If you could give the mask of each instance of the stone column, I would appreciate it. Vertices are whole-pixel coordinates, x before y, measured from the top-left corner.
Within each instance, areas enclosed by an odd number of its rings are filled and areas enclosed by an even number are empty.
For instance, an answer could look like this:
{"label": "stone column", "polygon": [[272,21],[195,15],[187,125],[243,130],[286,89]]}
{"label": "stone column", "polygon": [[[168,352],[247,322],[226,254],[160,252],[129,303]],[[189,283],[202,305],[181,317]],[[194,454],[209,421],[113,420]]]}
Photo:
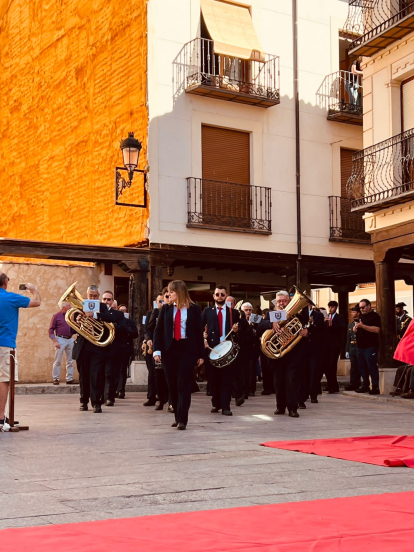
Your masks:
{"label": "stone column", "polygon": [[154,266],[151,264],[150,272],[151,270],[150,287],[149,299],[150,301],[150,311],[152,308],[152,301],[156,299],[156,294],[161,293],[163,286],[163,266]]}
{"label": "stone column", "polygon": [[393,367],[395,363],[393,357],[397,342],[395,314],[395,293],[394,270],[394,261],[385,259],[384,260],[375,262],[376,276],[376,285],[377,311],[381,318],[382,327],[380,337],[379,364],[379,368],[389,368]]}

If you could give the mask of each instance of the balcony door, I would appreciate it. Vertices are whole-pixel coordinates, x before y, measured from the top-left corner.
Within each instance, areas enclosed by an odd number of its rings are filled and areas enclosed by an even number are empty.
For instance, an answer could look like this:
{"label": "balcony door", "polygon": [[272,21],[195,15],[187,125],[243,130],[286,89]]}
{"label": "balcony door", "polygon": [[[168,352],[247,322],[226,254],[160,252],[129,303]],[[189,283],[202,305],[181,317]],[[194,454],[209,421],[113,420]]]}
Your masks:
{"label": "balcony door", "polygon": [[250,133],[204,125],[202,129],[202,203],[203,223],[209,225],[242,228],[250,228],[251,208],[250,165]]}
{"label": "balcony door", "polygon": [[[401,165],[395,169],[402,172],[397,177],[396,182],[400,181],[404,185],[408,185],[414,182],[414,158],[413,137],[411,136],[402,140],[400,145],[396,146],[401,148],[401,155]],[[402,82],[401,89],[402,121],[402,130],[405,132],[414,129],[414,76]],[[398,154],[396,158],[400,157]]]}
{"label": "balcony door", "polygon": [[340,152],[341,174],[341,187],[340,210],[341,238],[346,239],[353,239],[364,234],[365,228],[364,222],[360,214],[351,212],[351,201],[348,199],[346,186],[348,181],[352,174],[352,155],[358,151],[349,149],[341,148]]}

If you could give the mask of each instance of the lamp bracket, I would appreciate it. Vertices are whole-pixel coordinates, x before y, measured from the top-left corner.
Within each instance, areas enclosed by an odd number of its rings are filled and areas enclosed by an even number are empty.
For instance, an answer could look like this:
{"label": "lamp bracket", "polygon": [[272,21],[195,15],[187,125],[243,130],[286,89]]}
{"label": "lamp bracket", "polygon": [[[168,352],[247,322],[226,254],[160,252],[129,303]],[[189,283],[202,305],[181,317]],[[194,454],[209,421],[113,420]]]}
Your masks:
{"label": "lamp bracket", "polygon": [[[147,171],[135,169],[131,174],[125,167],[120,167],[116,166],[115,169],[115,205],[119,206],[123,206],[139,208],[147,208]],[[131,176],[135,173],[143,173],[143,188],[144,202],[143,204],[125,203],[119,201],[120,198],[125,189],[132,187],[132,180]],[[124,178],[121,173],[121,171],[127,172],[127,178]]]}

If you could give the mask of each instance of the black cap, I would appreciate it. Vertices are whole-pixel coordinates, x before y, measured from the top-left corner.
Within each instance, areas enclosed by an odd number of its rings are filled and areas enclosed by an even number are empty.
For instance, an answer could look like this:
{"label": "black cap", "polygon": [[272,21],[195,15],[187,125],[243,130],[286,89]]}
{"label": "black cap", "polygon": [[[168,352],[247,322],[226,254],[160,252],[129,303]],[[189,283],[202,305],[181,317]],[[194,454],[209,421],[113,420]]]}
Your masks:
{"label": "black cap", "polygon": [[400,302],[395,305],[396,309],[397,307],[401,307],[402,308],[406,306],[407,305],[403,302]]}
{"label": "black cap", "polygon": [[349,310],[351,311],[360,312],[360,309],[358,305],[356,305]]}

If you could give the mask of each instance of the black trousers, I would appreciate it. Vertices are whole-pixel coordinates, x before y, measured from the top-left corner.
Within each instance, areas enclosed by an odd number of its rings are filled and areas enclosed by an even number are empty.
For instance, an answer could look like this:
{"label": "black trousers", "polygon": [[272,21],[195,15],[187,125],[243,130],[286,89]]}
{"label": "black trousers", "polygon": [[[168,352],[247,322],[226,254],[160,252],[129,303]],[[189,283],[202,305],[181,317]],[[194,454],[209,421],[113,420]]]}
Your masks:
{"label": "black trousers", "polygon": [[217,368],[211,365],[212,383],[212,406],[223,411],[230,411],[231,396],[234,383],[234,363],[231,364],[223,368]]}
{"label": "black trousers", "polygon": [[358,366],[357,349],[355,346],[354,350],[350,351],[349,356],[350,361],[351,365],[350,372],[350,385],[358,389],[361,385],[361,375]]}
{"label": "black trousers", "polygon": [[155,377],[155,366],[152,354],[146,353],[145,359],[148,371],[148,380],[147,399],[153,402],[157,401],[156,400],[156,393],[157,393]]}
{"label": "black trousers", "polygon": [[[244,382],[245,380],[244,367],[243,354],[241,350],[238,355],[232,364],[233,368],[232,393],[236,400],[243,397],[245,393],[245,386]],[[210,365],[210,374],[215,368]]]}
{"label": "black trousers", "polygon": [[105,363],[105,400],[108,400],[114,402],[115,400],[118,383],[120,376],[122,368],[123,354],[118,350],[114,348],[106,358]]}
{"label": "black trousers", "polygon": [[272,367],[270,364],[270,359],[261,353],[260,356],[261,369],[262,373],[263,389],[264,393],[271,394],[275,393],[274,384],[274,379]]}
{"label": "black trousers", "polygon": [[118,378],[117,387],[117,392],[122,395],[125,395],[125,391],[126,383],[128,375],[128,370],[130,363],[131,356],[130,353],[124,353],[121,355],[120,366],[120,370]]}
{"label": "black trousers", "polygon": [[162,354],[162,358],[175,416],[176,422],[187,425],[188,421],[188,414],[191,403],[191,393],[193,374],[193,369],[197,362],[196,356],[188,353],[186,346],[185,340],[173,341],[170,349]]}
{"label": "black trousers", "polygon": [[302,356],[298,376],[298,400],[299,404],[302,404],[310,397],[315,400],[321,392],[321,387],[320,380],[321,382],[320,360],[319,353],[315,351],[306,350]]}
{"label": "black trousers", "polygon": [[168,402],[169,392],[164,365],[159,368],[155,368],[154,373],[155,371],[155,380],[156,392],[158,396],[159,402],[163,405]]}
{"label": "black trousers", "polygon": [[327,381],[327,387],[328,391],[333,392],[339,391],[339,387],[337,379],[337,366],[340,354],[341,348],[333,345],[328,344],[328,347],[326,356],[325,373]]}
{"label": "black trousers", "polygon": [[106,356],[105,349],[96,346],[85,339],[77,364],[79,373],[80,393],[80,402],[87,405],[90,399],[92,406],[101,405],[103,401],[105,384],[105,364]]}
{"label": "black trousers", "polygon": [[284,410],[288,407],[288,411],[297,410],[298,406],[297,387],[297,378],[300,365],[300,352],[297,344],[297,346],[280,359],[270,360],[274,375],[274,384],[276,396],[276,403],[277,409]]}
{"label": "black trousers", "polygon": [[257,388],[256,382],[257,380],[257,370],[258,356],[258,352],[257,355],[254,351],[254,353],[251,353],[249,360],[248,386],[248,393],[255,393]]}

